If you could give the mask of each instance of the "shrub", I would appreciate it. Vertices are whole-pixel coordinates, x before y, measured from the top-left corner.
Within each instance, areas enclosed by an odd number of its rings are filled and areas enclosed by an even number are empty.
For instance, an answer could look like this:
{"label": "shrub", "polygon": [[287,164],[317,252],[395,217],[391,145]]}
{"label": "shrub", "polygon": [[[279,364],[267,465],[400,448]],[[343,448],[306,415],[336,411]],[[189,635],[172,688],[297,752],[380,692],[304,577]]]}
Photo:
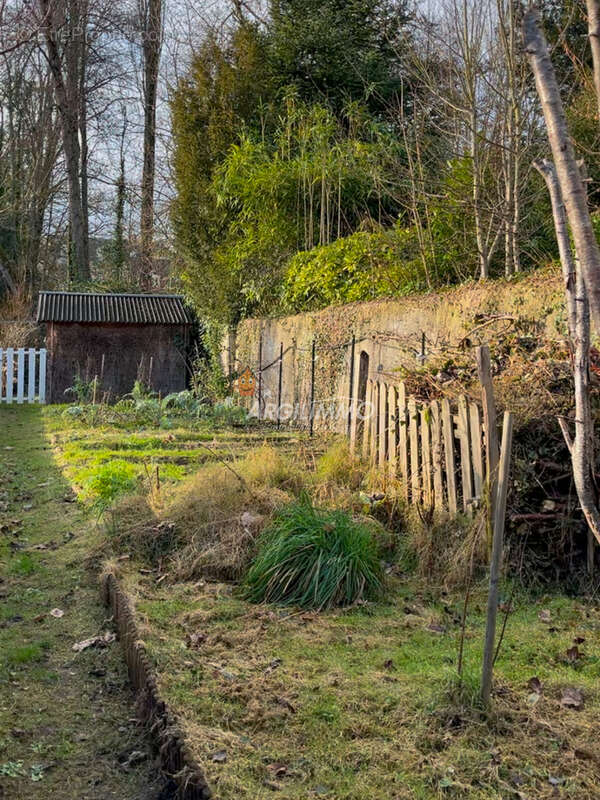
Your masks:
{"label": "shrub", "polygon": [[319,609],[351,605],[364,598],[376,596],[382,588],[382,574],[375,541],[366,525],[353,519],[346,511],[317,509],[305,498],[282,509],[260,537],[257,556],[247,575],[244,590],[246,598],[255,602],[270,602]]}
{"label": "shrub", "polygon": [[367,300],[383,296],[392,296],[406,294],[426,288],[427,284],[421,263],[418,258],[417,241],[413,230],[395,228],[390,230],[371,232],[361,231],[339,239],[330,244],[297,253],[290,261],[284,288],[283,303],[288,310],[299,311],[321,308],[328,305]]}

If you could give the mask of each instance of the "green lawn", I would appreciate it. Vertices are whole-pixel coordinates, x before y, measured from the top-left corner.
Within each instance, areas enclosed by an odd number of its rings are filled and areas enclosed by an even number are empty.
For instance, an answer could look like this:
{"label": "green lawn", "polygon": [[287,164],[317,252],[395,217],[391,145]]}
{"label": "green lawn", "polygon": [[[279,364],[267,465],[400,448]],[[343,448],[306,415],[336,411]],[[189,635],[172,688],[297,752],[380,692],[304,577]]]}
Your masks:
{"label": "green lawn", "polygon": [[[0,406],[0,797],[27,800],[31,798],[81,799],[116,798],[130,800],[155,797],[158,787],[151,757],[126,771],[118,764],[133,751],[142,751],[149,756],[145,737],[134,721],[134,703],[118,645],[73,653],[73,643],[105,631],[107,626],[106,611],[100,604],[96,575],[85,568],[86,561],[99,543],[100,533],[78,505],[72,491],[56,463],[46,424],[52,413],[37,407]],[[62,616],[52,616],[53,608],[63,612]]]}

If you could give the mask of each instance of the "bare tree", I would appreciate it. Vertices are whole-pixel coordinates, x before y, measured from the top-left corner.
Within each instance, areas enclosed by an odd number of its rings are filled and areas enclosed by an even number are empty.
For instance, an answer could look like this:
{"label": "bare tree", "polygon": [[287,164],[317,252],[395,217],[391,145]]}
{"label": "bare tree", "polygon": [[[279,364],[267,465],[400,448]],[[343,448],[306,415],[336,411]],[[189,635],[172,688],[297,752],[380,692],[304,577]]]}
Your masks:
{"label": "bare tree", "polygon": [[142,40],[143,64],[143,97],[144,119],[143,166],[141,193],[141,214],[140,218],[142,259],[142,272],[140,282],[143,288],[150,289],[152,284],[152,255],[154,220],[154,198],[156,135],[156,114],[159,66],[162,42],[163,16],[162,0],[139,0],[138,10]]}
{"label": "bare tree", "polygon": [[[55,94],[62,130],[62,140],[69,190],[69,216],[71,243],[70,251],[73,267],[72,277],[79,282],[89,281],[91,276],[89,262],[88,239],[87,199],[83,193],[87,185],[87,173],[81,169],[82,160],[82,144],[86,149],[85,121],[82,117],[83,102],[81,96],[82,77],[85,71],[85,45],[87,10],[85,0],[65,0],[61,3],[50,0],[37,0],[41,16],[40,24],[44,32],[45,52],[53,80]],[[65,45],[60,47],[61,40]]]}
{"label": "bare tree", "polygon": [[600,334],[600,251],[594,232],[587,202],[587,193],[582,180],[567,126],[565,114],[556,77],[542,30],[539,11],[534,7],[530,7],[524,17],[523,29],[525,49],[534,75],[537,89],[546,123],[547,133],[571,231],[584,279],[595,329]]}
{"label": "bare tree", "polygon": [[[580,504],[589,528],[600,543],[600,513],[598,509],[593,480],[594,452],[594,428],[589,392],[590,305],[589,285],[585,276],[584,260],[589,244],[584,230],[591,225],[584,182],[570,142],[557,82],[545,39],[543,35],[537,10],[530,8],[524,18],[524,41],[536,82],[555,162],[539,161],[534,164],[546,181],[550,195],[565,284],[569,337],[572,346],[575,395],[575,434],[572,438],[566,419],[560,418],[559,422],[571,456],[574,480]],[[571,250],[568,231],[568,218],[578,259],[576,263]],[[568,196],[574,209],[579,213],[569,214]],[[566,147],[568,152],[560,149]]]}

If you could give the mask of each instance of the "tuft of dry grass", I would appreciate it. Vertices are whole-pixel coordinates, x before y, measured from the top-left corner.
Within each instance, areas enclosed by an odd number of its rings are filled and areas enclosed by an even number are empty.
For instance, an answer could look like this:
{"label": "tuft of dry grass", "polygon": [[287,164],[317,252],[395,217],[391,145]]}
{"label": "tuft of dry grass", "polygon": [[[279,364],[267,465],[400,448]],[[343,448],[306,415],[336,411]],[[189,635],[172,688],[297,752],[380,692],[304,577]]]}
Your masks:
{"label": "tuft of dry grass", "polygon": [[406,514],[406,534],[408,548],[416,555],[417,574],[432,584],[436,584],[447,590],[459,590],[466,586],[472,576],[487,565],[487,537],[484,512],[480,511],[473,518],[460,515],[454,518],[446,514],[433,514],[431,519],[422,519],[413,506]]}

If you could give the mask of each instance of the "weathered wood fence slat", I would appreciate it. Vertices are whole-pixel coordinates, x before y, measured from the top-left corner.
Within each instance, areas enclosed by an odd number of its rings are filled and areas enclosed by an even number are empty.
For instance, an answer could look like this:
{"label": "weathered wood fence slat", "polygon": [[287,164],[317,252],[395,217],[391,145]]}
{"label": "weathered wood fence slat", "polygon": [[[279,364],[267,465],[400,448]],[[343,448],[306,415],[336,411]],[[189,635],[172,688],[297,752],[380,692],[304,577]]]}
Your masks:
{"label": "weathered wood fence slat", "polygon": [[0,348],[0,403],[45,403],[46,391],[46,349],[24,348],[15,349],[9,348]]}
{"label": "weathered wood fence slat", "polygon": [[[350,445],[353,451],[359,449],[372,466],[380,468],[390,477],[399,479],[405,499],[409,502],[447,511],[455,515],[459,509],[465,513],[470,513],[481,504],[487,478],[487,459],[485,454],[481,407],[462,395],[452,405],[447,398],[424,402],[408,395],[404,383],[393,383],[380,379],[368,379],[366,389],[362,442],[355,435],[350,437]],[[350,430],[356,432],[360,427],[351,419]]]}

